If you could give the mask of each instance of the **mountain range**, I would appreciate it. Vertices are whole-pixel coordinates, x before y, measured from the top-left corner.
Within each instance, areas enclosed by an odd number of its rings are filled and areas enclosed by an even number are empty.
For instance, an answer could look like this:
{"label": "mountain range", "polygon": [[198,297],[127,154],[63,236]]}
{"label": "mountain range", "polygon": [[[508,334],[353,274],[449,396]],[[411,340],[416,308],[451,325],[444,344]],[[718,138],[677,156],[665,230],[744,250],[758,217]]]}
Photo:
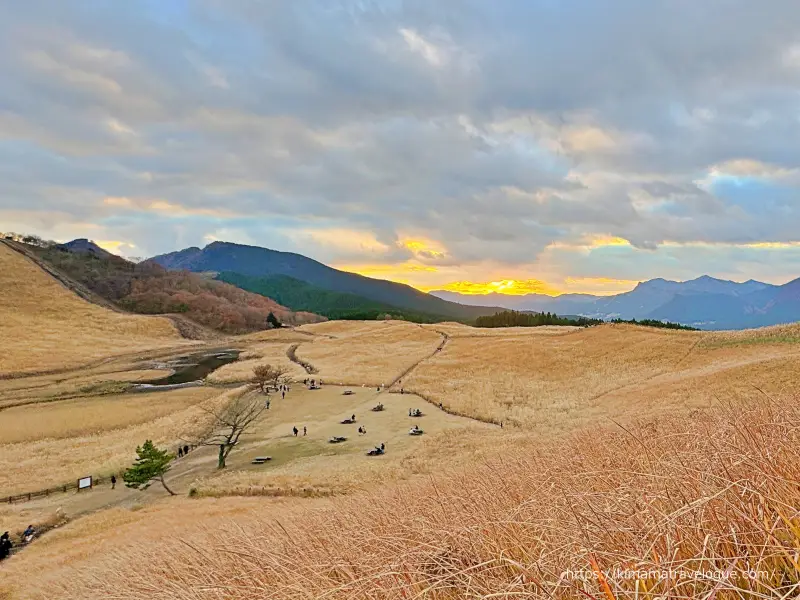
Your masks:
{"label": "mountain range", "polygon": [[597,296],[585,294],[566,294],[559,296],[533,294],[513,296],[500,294],[468,295],[442,290],[430,292],[435,296],[455,302],[470,304],[482,304],[489,303],[520,311],[554,312],[558,314],[572,314],[608,320],[616,318],[627,319],[651,319],[674,322],[710,330],[751,328],[800,320],[800,278],[781,285],[774,285],[752,280],[741,283],[703,276],[686,282],[671,281],[659,278],[639,283],[632,291],[610,296]]}
{"label": "mountain range", "polygon": [[[148,265],[169,270],[211,274],[219,281],[271,299],[284,310],[305,311],[333,318],[378,318],[385,314],[418,322],[450,320],[471,321],[480,316],[492,315],[506,309],[529,312],[547,312],[603,319],[649,319],[672,322],[710,330],[739,329],[800,321],[800,278],[779,286],[758,281],[736,282],[705,276],[682,282],[658,278],[639,283],[633,290],[610,296],[598,296],[587,294],[569,294],[550,296],[540,294],[514,295],[497,294],[469,295],[442,290],[425,293],[403,284],[368,277],[336,269],[302,255],[228,242],[214,242],[203,248],[194,247],[154,257],[140,264],[141,269]],[[120,259],[84,238],[58,246],[71,254],[89,254],[101,260],[99,264]]]}

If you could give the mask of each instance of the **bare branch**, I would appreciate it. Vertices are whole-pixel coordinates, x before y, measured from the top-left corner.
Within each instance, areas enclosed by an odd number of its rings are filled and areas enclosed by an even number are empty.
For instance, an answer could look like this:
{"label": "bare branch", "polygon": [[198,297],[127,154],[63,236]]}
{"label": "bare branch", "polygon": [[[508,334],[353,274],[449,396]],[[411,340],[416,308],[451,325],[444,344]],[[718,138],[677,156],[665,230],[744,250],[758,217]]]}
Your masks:
{"label": "bare branch", "polygon": [[218,468],[224,468],[226,459],[231,451],[238,443],[241,436],[248,431],[253,423],[259,418],[266,408],[264,400],[256,395],[246,394],[233,400],[222,410],[205,409],[204,411],[214,419],[208,434],[204,438],[200,444],[219,446]]}

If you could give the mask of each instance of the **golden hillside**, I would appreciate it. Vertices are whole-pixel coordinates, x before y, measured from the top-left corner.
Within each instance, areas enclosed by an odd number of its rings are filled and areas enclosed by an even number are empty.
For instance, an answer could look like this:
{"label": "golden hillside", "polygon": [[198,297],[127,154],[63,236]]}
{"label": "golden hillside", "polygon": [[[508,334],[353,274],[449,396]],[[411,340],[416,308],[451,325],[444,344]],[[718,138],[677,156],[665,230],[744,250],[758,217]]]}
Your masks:
{"label": "golden hillside", "polygon": [[[15,404],[2,412],[12,425],[0,443],[0,490],[12,492],[68,481],[85,473],[107,474],[130,463],[136,445],[149,438],[170,449],[205,428],[208,406],[222,407],[234,396],[259,392],[220,387],[247,381],[256,364],[285,366],[294,382],[285,398],[277,394],[221,472],[216,470],[216,447],[200,447],[176,462],[166,477],[180,496],[170,499],[157,484],[145,492],[100,486],[89,493],[60,495],[0,507],[0,525],[13,531],[53,519],[58,507],[74,520],[37,541],[0,570],[0,593],[15,599],[63,597],[173,598],[418,598],[505,597],[536,598],[623,598],[704,597],[714,592],[714,583],[691,574],[684,580],[610,577],[603,588],[594,570],[671,568],[736,574],[715,597],[780,597],[800,582],[795,553],[800,544],[800,523],[796,514],[798,419],[794,391],[800,384],[800,325],[736,332],[677,331],[618,324],[586,328],[553,327],[480,330],[459,324],[417,325],[401,321],[323,323],[231,338],[224,342],[242,351],[240,359],[209,375],[205,386],[148,395],[77,393],[87,381],[131,381],[145,377],[154,366],[122,357],[92,369],[0,381],[0,390]],[[298,382],[310,375],[292,358],[304,361],[326,385],[313,392]],[[589,573],[587,580],[560,580],[565,568]],[[367,457],[365,450],[386,441],[386,456]],[[341,421],[353,413],[367,434]],[[425,436],[410,437],[408,428],[418,422]],[[745,579],[745,570],[765,572],[759,581]],[[252,465],[252,458],[271,455],[268,465]],[[333,435],[349,436],[344,444],[329,444]],[[407,414],[413,406],[425,412],[419,420]],[[375,385],[403,379],[385,392]],[[158,360],[168,352],[142,352]]]}
{"label": "golden hillside", "polygon": [[178,332],[168,319],[117,313],[84,301],[56,281],[28,259],[0,243],[0,338],[6,341],[0,359],[0,375],[21,372],[38,372],[78,365],[96,359],[137,350],[175,345],[182,342]]}

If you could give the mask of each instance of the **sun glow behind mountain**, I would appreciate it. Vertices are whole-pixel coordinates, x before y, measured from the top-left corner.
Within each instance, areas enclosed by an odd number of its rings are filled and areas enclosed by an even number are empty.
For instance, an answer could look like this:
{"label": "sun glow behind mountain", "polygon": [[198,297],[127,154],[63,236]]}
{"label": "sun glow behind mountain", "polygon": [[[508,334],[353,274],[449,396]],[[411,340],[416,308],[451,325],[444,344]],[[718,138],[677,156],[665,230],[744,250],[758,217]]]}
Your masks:
{"label": "sun glow behind mountain", "polygon": [[533,279],[518,280],[514,279],[503,279],[503,280],[483,282],[458,281],[447,284],[439,289],[463,294],[472,295],[495,293],[510,295],[543,294],[551,296],[555,296],[564,292],[552,287],[544,281]]}

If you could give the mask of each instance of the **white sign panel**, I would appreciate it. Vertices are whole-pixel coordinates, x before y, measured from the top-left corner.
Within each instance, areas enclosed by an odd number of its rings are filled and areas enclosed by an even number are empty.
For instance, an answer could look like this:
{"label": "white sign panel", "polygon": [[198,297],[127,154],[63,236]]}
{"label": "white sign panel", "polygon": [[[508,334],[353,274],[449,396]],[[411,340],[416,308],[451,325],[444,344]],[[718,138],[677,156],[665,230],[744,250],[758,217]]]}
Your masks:
{"label": "white sign panel", "polygon": [[78,490],[82,489],[91,488],[92,486],[92,478],[90,475],[89,477],[85,477],[78,480]]}

